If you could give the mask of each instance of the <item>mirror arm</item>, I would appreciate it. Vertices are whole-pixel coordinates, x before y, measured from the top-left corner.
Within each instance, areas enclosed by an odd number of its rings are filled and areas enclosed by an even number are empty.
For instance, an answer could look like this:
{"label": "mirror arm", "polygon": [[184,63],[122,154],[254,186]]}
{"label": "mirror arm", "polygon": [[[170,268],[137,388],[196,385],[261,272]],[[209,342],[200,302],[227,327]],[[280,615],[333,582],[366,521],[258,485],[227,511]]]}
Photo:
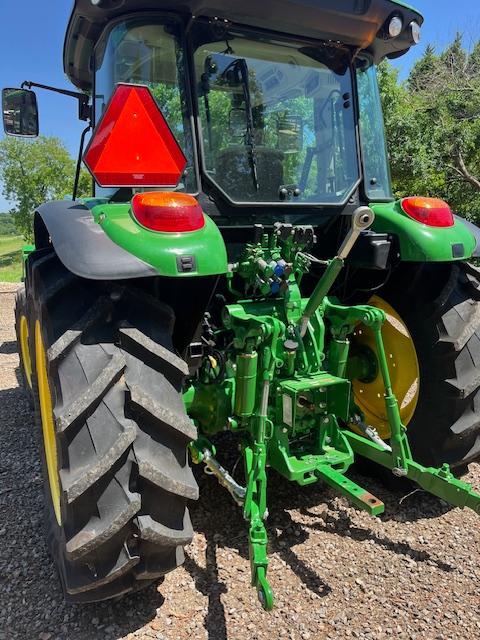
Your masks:
{"label": "mirror arm", "polygon": [[90,123],[83,131],[81,135],[78,156],[77,160],[75,177],[72,198],[73,202],[77,199],[81,168],[85,138],[91,127]]}
{"label": "mirror arm", "polygon": [[89,102],[89,96],[84,93],[54,87],[29,81],[24,81],[21,86],[22,89],[26,88],[30,89],[33,87],[39,88],[75,98],[78,100],[78,116],[80,120],[87,121],[91,120],[92,111]]}

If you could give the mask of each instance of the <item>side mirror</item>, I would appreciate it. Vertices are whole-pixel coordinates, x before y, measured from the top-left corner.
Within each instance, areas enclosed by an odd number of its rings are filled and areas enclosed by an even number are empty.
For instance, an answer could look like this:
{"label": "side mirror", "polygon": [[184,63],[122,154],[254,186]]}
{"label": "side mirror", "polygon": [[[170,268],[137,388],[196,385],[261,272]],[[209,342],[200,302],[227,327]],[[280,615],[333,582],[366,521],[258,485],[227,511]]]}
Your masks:
{"label": "side mirror", "polygon": [[4,130],[7,135],[26,137],[34,137],[38,136],[39,131],[38,112],[36,96],[34,92],[29,90],[17,88],[6,88],[2,90],[2,104],[3,122]]}

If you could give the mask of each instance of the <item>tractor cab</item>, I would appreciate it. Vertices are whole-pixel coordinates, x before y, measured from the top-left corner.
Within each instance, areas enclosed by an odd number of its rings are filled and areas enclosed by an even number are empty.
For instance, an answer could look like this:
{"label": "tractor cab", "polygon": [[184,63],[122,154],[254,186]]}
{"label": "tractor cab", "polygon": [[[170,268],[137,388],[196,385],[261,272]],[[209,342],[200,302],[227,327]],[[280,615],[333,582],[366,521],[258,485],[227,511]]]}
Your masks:
{"label": "tractor cab", "polygon": [[[358,455],[456,506],[480,512],[480,494],[458,478],[480,455],[479,376],[479,272],[466,261],[480,255],[480,231],[453,214],[445,201],[411,196],[395,202],[391,190],[375,65],[383,59],[400,56],[419,40],[422,16],[399,0],[262,0],[76,0],[65,41],[64,68],[78,91],[53,89],[78,99],[79,117],[89,123],[82,136],[74,198],[40,205],[33,214],[34,245],[25,261],[25,285],[18,289],[15,314],[22,369],[43,438],[44,481],[49,543],[67,598],[76,602],[100,601],[135,592],[179,566],[193,534],[187,503],[200,495],[189,463],[203,464],[242,509],[247,528],[252,583],[265,610],[273,608],[273,593],[268,580],[267,482],[271,470],[301,487],[321,481],[373,516],[383,512],[385,504],[346,475]],[[36,99],[25,87],[53,88],[26,81],[21,88],[3,90],[3,114],[6,133],[32,137],[38,130]],[[94,197],[75,197],[82,158],[96,180]],[[238,448],[243,465],[226,468]],[[92,128],[91,142],[82,154],[83,139]]]}
{"label": "tractor cab", "polygon": [[[374,64],[386,56],[397,57],[418,41],[422,16],[402,3],[384,0],[358,0],[303,2],[267,2],[260,13],[254,3],[222,2],[217,4],[157,2],[96,2],[77,0],[65,41],[64,67],[73,84],[93,95],[93,124],[98,125],[118,84],[147,85],[188,160],[177,189],[196,196],[205,194],[209,213],[244,215],[261,208],[262,212],[274,209],[276,218],[298,208],[311,214],[313,209],[338,211],[361,202],[390,200],[392,195],[385,146],[382,118]],[[98,186],[97,195],[114,195],[116,185],[110,185],[107,192]]]}

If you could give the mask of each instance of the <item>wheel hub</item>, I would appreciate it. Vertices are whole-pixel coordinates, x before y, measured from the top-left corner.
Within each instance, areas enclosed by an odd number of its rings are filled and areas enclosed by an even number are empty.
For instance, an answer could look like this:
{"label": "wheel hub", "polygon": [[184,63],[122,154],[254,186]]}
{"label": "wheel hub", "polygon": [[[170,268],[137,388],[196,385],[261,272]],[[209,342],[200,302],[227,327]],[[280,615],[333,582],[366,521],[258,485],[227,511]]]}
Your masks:
{"label": "wheel hub", "polygon": [[[417,355],[413,340],[402,318],[384,299],[374,295],[368,303],[386,312],[386,320],[382,332],[394,392],[400,405],[400,412],[403,425],[407,426],[414,414],[419,396],[420,377]],[[391,435],[385,408],[383,383],[376,362],[374,334],[368,327],[360,326],[356,329],[352,343],[352,349],[355,354],[350,367],[355,402],[365,415],[365,421],[376,429],[382,439],[388,439]]]}

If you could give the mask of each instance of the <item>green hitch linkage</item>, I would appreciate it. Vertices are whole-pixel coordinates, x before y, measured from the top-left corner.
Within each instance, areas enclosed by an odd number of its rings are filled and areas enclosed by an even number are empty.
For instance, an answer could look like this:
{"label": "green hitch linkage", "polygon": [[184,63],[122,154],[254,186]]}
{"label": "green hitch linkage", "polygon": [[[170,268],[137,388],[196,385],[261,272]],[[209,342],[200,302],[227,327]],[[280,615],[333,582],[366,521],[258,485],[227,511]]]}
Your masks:
{"label": "green hitch linkage", "polygon": [[391,447],[391,452],[377,444],[351,431],[344,432],[354,451],[358,454],[392,470],[394,474],[400,477],[405,477],[419,485],[423,489],[456,507],[471,509],[480,515],[480,494],[474,491],[471,485],[454,477],[450,470],[449,465],[445,464],[439,469],[424,466],[413,460],[405,427],[402,425],[398,402],[393,392],[387,362],[381,331],[382,323],[377,321],[371,325],[374,332],[380,371],[383,379],[385,390],[385,405],[391,433],[390,443]]}
{"label": "green hitch linkage", "polygon": [[299,323],[299,333],[302,338],[305,336],[309,321],[314,312],[319,308],[335,282],[344,265],[344,261],[348,256],[358,238],[361,232],[369,228],[373,223],[375,217],[373,212],[368,206],[361,206],[356,209],[352,216],[352,225],[339,250],[338,255],[329,261],[326,270],[318,282],[306,305]]}
{"label": "green hitch linkage", "polygon": [[274,602],[273,593],[266,576],[268,564],[267,547],[268,542],[267,533],[263,521],[267,514],[266,503],[266,448],[256,443],[251,447],[246,447],[244,451],[247,477],[249,478],[247,489],[241,487],[219,463],[214,457],[215,451],[214,446],[202,437],[189,445],[193,462],[197,464],[205,463],[205,472],[216,477],[219,483],[228,490],[237,504],[244,507],[244,517],[250,521],[249,534],[249,550],[252,579],[252,586],[256,587],[259,600],[263,608],[268,611],[273,609]]}
{"label": "green hitch linkage", "polygon": [[244,507],[244,517],[249,523],[249,553],[251,569],[251,583],[257,590],[259,600],[263,608],[268,611],[272,610],[274,602],[273,593],[266,575],[269,561],[267,551],[268,539],[264,521],[268,515],[266,507],[266,446],[257,440],[250,446],[246,446],[244,450],[246,473],[248,479]]}
{"label": "green hitch linkage", "polygon": [[267,477],[266,473],[267,451],[267,436],[271,437],[273,427],[267,416],[270,387],[271,370],[274,360],[270,347],[263,347],[262,352],[263,375],[259,376],[258,411],[245,420],[249,421],[250,442],[243,447],[245,465],[246,487],[241,487],[223,467],[215,459],[215,446],[202,436],[189,445],[192,459],[195,464],[204,463],[208,474],[215,476],[220,484],[229,491],[237,504],[243,507],[244,519],[249,522],[249,553],[251,569],[251,583],[256,589],[260,603],[266,611],[272,610],[274,605],[273,592],[266,576],[269,561],[267,551],[268,537],[264,522],[268,516],[266,497]]}
{"label": "green hitch linkage", "polygon": [[267,456],[267,443],[273,433],[273,426],[268,417],[268,412],[270,389],[276,362],[275,358],[276,344],[281,332],[281,323],[274,319],[270,326],[265,326],[263,337],[269,344],[264,344],[261,349],[260,365],[257,380],[257,397],[256,410],[249,420],[250,443],[244,446],[245,474],[247,482],[244,506],[244,517],[249,523],[249,552],[251,568],[252,584],[256,589],[259,600],[265,611],[273,610],[274,602],[273,592],[267,578],[268,558],[267,550],[268,540],[267,532],[264,522],[268,516],[267,503],[267,476],[266,472]]}
{"label": "green hitch linkage", "polygon": [[267,551],[268,537],[264,522],[268,516],[266,500],[267,477],[266,473],[267,451],[267,426],[272,433],[272,426],[268,416],[268,406],[272,373],[271,371],[273,360],[272,352],[270,347],[265,346],[262,350],[262,374],[260,378],[259,401],[258,410],[250,420],[251,426],[252,444],[244,447],[245,460],[245,469],[247,481],[244,509],[244,517],[250,523],[249,530],[249,552],[251,568],[252,584],[256,589],[260,603],[265,610],[269,611],[273,609],[274,601],[273,592],[266,576],[269,561]]}
{"label": "green hitch linkage", "polygon": [[215,458],[215,449],[212,443],[201,437],[195,442],[190,444],[190,448],[192,459],[195,464],[205,463],[205,472],[216,477],[220,485],[227,489],[237,504],[243,507],[245,519],[249,521],[249,552],[252,580],[252,586],[256,587],[259,600],[265,610],[270,611],[273,607],[274,602],[273,593],[266,576],[268,565],[267,545],[268,541],[264,520],[268,514],[266,506],[266,446],[255,441],[252,446],[244,446],[244,452],[246,475],[248,479],[246,488],[240,486]]}

